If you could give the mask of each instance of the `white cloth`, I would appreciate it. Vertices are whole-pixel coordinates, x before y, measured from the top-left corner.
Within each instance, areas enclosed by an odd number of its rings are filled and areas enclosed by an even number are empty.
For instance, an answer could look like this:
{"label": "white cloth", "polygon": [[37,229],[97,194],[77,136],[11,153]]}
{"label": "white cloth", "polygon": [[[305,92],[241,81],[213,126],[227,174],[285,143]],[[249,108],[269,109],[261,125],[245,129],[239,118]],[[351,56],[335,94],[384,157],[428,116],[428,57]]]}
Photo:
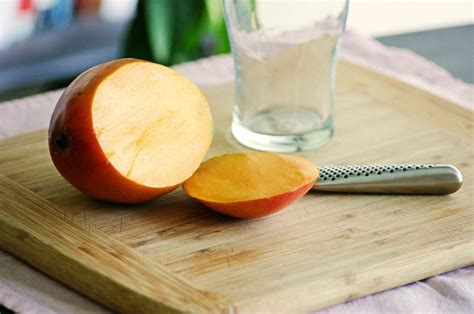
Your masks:
{"label": "white cloth", "polygon": [[[334,306],[319,312],[325,314],[350,313],[474,313],[474,267],[467,267],[449,273],[436,276],[432,278]],[[348,31],[345,38],[341,58],[363,65],[416,86],[467,108],[473,108],[473,98],[474,86],[453,78],[446,70],[410,51],[386,47],[373,39]],[[108,312],[107,310],[51,279],[5,252],[0,251],[0,304],[21,313],[91,313]],[[61,93],[60,90],[0,103],[0,139],[40,129],[47,127],[53,108]],[[177,70],[183,73],[200,86],[207,87],[233,80],[233,66],[231,56],[225,55],[200,60],[176,66]]]}

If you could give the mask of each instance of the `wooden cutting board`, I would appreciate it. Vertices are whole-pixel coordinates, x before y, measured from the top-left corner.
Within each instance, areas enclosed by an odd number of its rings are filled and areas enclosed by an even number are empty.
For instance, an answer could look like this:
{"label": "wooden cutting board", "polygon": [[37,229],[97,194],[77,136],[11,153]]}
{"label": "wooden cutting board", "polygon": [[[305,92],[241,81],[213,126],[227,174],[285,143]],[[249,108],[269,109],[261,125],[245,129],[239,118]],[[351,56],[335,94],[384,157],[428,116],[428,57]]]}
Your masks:
{"label": "wooden cutting board", "polygon": [[[464,174],[465,185],[456,194],[445,196],[412,196],[354,195],[310,193],[297,203],[280,213],[259,220],[236,220],[217,214],[188,198],[180,189],[143,206],[115,205],[93,200],[78,192],[59,176],[49,158],[44,130],[0,142],[0,241],[1,247],[59,281],[111,309],[132,312],[180,311],[185,312],[307,312],[405,284],[474,263],[473,152],[473,113],[427,93],[357,66],[342,62],[339,66],[337,91],[336,134],[331,143],[307,155],[317,165],[386,163],[452,163]],[[215,138],[210,155],[243,149],[230,139],[227,129],[231,120],[232,86],[226,85],[206,90],[216,123]]]}

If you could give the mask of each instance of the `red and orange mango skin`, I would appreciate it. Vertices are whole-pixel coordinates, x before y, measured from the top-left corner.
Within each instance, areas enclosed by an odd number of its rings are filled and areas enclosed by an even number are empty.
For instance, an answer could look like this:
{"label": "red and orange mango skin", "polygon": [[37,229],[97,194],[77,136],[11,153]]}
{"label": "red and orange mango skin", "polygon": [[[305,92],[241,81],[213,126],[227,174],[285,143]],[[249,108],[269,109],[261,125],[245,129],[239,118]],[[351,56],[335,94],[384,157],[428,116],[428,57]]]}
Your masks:
{"label": "red and orange mango skin", "polygon": [[132,59],[122,59],[100,65],[90,69],[77,77],[69,86],[60,98],[52,116],[48,133],[50,155],[55,166],[62,176],[77,189],[94,198],[101,200],[128,203],[138,203],[150,200],[158,196],[176,189],[179,185],[162,188],[142,185],[131,180],[119,173],[109,161],[103,151],[96,136],[93,126],[92,117],[92,108],[94,94],[99,84],[109,75],[121,66],[130,62],[146,62]]}
{"label": "red and orange mango skin", "polygon": [[248,219],[251,218],[258,218],[270,215],[279,211],[285,208],[305,195],[313,186],[315,182],[311,182],[296,189],[295,190],[278,195],[266,198],[227,203],[218,203],[202,200],[200,201],[205,205],[222,214],[238,218]]}

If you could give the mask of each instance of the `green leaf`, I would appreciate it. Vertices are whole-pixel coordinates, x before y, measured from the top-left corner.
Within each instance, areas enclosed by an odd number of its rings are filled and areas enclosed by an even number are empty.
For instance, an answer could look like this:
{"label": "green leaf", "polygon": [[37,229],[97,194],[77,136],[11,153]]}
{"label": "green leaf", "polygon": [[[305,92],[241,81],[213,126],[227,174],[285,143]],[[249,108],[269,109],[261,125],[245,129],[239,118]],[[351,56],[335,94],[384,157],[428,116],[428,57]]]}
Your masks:
{"label": "green leaf", "polygon": [[154,60],[152,55],[149,41],[147,37],[147,31],[145,23],[143,5],[143,1],[139,1],[137,9],[137,13],[135,17],[131,23],[128,31],[125,36],[122,46],[123,56],[141,59],[146,60]]}
{"label": "green leaf", "polygon": [[203,17],[205,13],[205,8],[202,0],[182,0],[176,1],[175,24],[175,31],[174,42],[173,57],[172,59],[173,63],[179,63],[195,59],[200,57],[199,50],[199,42],[202,35],[202,31],[205,26],[203,23]]}
{"label": "green leaf", "polygon": [[147,28],[147,33],[150,44],[152,54],[154,59],[160,63],[166,64],[170,64],[172,52],[173,26],[174,20],[173,22],[174,7],[178,1],[168,0],[141,0],[145,3],[143,8],[144,12],[145,23]]}
{"label": "green leaf", "polygon": [[209,22],[209,32],[215,37],[214,40],[216,41],[217,45],[215,53],[226,53],[230,51],[230,46],[227,34],[226,26],[224,16],[223,7],[220,1],[210,0],[205,0],[207,14]]}
{"label": "green leaf", "polygon": [[220,0],[142,0],[138,2],[137,15],[130,27],[125,43],[124,55],[155,61],[167,65],[193,60],[210,54],[230,52],[230,47],[226,30],[222,7]]}

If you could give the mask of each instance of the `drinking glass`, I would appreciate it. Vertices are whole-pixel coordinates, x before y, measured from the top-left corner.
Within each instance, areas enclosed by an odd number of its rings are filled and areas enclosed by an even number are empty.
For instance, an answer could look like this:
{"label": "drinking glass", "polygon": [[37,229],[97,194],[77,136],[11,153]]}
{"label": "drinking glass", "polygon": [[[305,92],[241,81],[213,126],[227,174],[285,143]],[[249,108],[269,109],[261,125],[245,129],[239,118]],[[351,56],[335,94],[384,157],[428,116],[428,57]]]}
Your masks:
{"label": "drinking glass", "polygon": [[314,149],[326,143],[331,139],[334,129],[333,125],[335,72],[338,50],[345,28],[345,24],[348,12],[348,0],[319,1],[315,0],[223,0],[227,29],[231,44],[235,68],[235,98],[231,131],[236,140],[246,146],[259,150],[290,153]]}

